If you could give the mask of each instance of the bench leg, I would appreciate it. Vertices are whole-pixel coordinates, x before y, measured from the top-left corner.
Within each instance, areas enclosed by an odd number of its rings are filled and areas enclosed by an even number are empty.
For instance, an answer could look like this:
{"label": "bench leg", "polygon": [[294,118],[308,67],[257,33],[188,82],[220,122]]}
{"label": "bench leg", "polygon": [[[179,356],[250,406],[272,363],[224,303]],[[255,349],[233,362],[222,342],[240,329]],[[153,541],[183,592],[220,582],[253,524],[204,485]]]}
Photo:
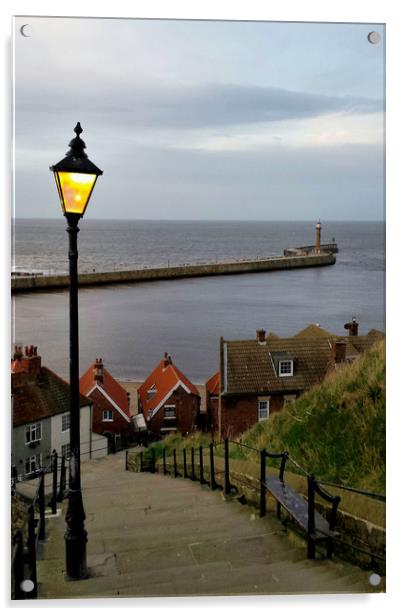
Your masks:
{"label": "bench leg", "polygon": [[309,535],[308,539],[307,554],[308,559],[315,559],[315,542]]}
{"label": "bench leg", "polygon": [[277,502],[277,516],[279,520],[281,517],[281,506],[279,502]]}

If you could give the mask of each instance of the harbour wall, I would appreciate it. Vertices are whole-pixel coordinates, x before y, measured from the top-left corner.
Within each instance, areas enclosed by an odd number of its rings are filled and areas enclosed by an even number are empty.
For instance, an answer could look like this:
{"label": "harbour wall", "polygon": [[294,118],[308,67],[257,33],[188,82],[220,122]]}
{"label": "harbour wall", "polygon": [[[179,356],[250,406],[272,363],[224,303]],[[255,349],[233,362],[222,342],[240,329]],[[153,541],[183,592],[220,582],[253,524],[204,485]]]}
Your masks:
{"label": "harbour wall", "polygon": [[[78,276],[79,286],[93,286],[124,283],[144,282],[173,279],[207,276],[228,275],[263,272],[331,265],[335,263],[336,259],[334,255],[329,253],[322,254],[273,257],[264,259],[219,263],[201,264],[116,271],[83,273]],[[13,294],[21,292],[42,291],[67,288],[69,284],[69,275],[36,276],[20,276],[11,280],[11,290]]]}

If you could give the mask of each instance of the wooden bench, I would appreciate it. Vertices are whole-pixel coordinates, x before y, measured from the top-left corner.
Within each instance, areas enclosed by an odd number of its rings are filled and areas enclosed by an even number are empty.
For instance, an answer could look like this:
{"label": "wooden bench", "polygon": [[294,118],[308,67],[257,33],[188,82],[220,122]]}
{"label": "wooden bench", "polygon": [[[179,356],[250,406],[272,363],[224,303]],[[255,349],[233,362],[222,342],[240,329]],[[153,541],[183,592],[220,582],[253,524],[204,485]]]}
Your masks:
{"label": "wooden bench", "polygon": [[[289,457],[288,453],[274,454],[264,452],[267,457],[282,459],[278,477],[274,476],[267,476],[265,483],[266,490],[277,500],[277,514],[279,519],[282,506],[299,526],[307,533],[308,549],[307,556],[311,559],[315,558],[316,543],[321,542],[326,542],[328,558],[332,558],[333,542],[339,535],[335,530],[336,513],[340,500],[339,496],[333,497],[321,488],[313,475],[307,475],[308,491],[308,496],[307,500],[284,481],[285,464]],[[332,505],[329,522],[315,508],[315,497],[316,493]]]}

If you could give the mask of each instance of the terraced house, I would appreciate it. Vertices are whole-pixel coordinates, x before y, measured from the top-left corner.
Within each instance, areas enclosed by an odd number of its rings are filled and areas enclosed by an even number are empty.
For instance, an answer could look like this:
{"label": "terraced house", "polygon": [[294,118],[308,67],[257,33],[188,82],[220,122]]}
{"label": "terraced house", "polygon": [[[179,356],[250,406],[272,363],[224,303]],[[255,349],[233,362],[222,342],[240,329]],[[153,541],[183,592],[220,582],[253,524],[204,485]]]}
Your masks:
{"label": "terraced house", "polygon": [[[52,451],[56,450],[59,455],[69,456],[70,428],[70,388],[67,382],[48,368],[43,366],[35,346],[25,347],[24,353],[21,346],[16,346],[11,363],[11,385],[13,424],[12,445],[12,462],[19,478],[30,477],[37,469],[49,467]],[[80,395],[80,434],[81,456],[83,460],[107,455],[107,439],[92,432],[92,401]]]}
{"label": "terraced house", "polygon": [[372,330],[366,335],[358,335],[358,322],[354,319],[344,327],[349,331],[349,336],[338,336],[316,325],[310,325],[290,338],[282,338],[273,333],[266,334],[264,329],[257,330],[255,340],[225,340],[221,337],[220,346],[220,370],[206,384],[208,421],[210,430],[222,437],[232,438],[248,429],[257,422],[269,420],[270,416],[292,402],[307,390],[324,380],[329,371],[333,370],[343,363],[353,361],[363,352],[384,336],[379,330]]}
{"label": "terraced house", "polygon": [[138,390],[138,404],[140,412],[143,416],[148,430],[155,436],[165,436],[170,433],[175,432],[184,435],[194,431],[198,427],[200,408],[200,394],[196,387],[173,363],[169,354],[165,353],[164,357],[157,365]]}
{"label": "terraced house", "polygon": [[105,367],[102,358],[96,358],[95,362],[89,366],[80,379],[80,392],[91,400],[93,404],[93,431],[104,436],[108,439],[110,453],[129,443],[133,430],[133,425],[130,410],[130,395]]}

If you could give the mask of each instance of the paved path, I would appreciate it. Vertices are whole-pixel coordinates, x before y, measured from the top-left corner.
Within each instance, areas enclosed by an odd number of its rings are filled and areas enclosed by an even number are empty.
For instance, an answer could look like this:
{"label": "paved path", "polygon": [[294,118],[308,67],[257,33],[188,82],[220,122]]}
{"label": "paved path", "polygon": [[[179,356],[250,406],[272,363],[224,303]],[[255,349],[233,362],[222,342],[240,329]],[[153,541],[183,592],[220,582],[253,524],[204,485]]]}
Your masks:
{"label": "paved path", "polygon": [[89,579],[66,583],[64,559],[65,501],[61,514],[48,520],[48,538],[42,547],[42,558],[38,563],[39,598],[133,597],[160,596],[314,593],[335,592],[372,592],[379,589],[368,585],[368,573],[343,562],[322,560],[307,561],[305,543],[296,545],[273,515],[260,519],[257,512],[235,501],[225,501],[221,493],[187,480],[148,474],[124,471],[124,451],[113,456],[84,463],[82,467],[84,504],[87,516]]}

